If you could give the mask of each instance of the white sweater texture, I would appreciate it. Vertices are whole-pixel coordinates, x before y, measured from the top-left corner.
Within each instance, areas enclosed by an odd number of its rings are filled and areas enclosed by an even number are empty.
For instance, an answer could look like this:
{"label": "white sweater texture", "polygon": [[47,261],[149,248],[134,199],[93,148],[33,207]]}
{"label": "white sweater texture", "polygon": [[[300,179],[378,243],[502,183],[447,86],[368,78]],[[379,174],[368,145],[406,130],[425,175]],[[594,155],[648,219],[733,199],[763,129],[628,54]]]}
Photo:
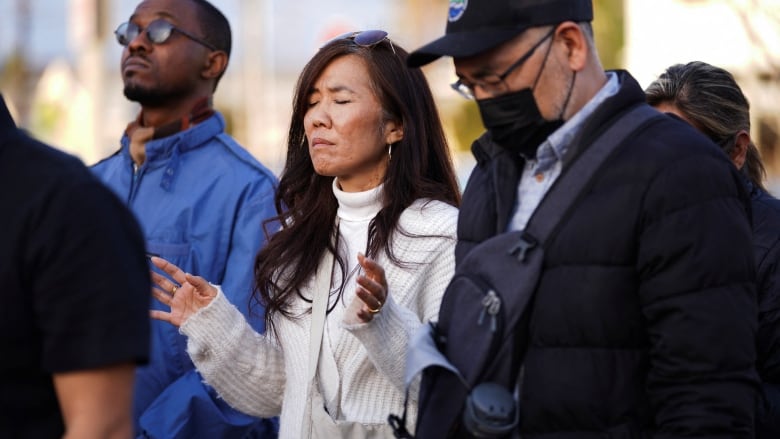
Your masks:
{"label": "white sweater texture", "polygon": [[[344,311],[355,295],[355,274],[348,277],[343,299],[326,318],[323,353],[327,351],[335,361],[339,376],[338,419],[369,424],[385,424],[389,413],[402,414],[404,398],[403,378],[408,340],[421,324],[437,318],[443,293],[454,272],[454,249],[456,241],[457,209],[444,203],[419,199],[401,214],[399,225],[406,234],[396,232],[392,240],[395,256],[406,264],[394,265],[384,253],[376,258],[385,270],[388,286],[388,297],[380,312],[368,323],[348,325],[343,322]],[[213,301],[188,319],[179,330],[188,337],[188,352],[203,378],[232,406],[246,413],[261,417],[280,416],[280,439],[300,437],[308,400],[307,374],[311,328],[311,304],[299,298],[292,306],[296,319],[274,317],[278,335],[256,333],[221,292]],[[368,223],[379,210],[378,189],[361,193],[343,193],[334,184],[334,193],[339,201],[340,232],[348,252],[365,251]],[[410,397],[408,425],[412,429],[416,420],[417,402],[414,394]],[[344,258],[349,264],[348,273],[356,266],[356,253]],[[312,279],[302,296],[312,298]]]}

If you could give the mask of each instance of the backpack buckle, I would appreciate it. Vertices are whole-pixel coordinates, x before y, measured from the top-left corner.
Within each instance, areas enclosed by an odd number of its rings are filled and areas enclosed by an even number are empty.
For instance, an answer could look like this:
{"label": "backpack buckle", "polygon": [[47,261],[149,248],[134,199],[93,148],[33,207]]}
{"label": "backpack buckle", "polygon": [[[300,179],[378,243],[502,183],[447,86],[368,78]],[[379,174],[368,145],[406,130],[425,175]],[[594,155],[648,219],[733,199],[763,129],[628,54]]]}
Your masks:
{"label": "backpack buckle", "polygon": [[537,245],[537,241],[533,237],[528,234],[524,232],[521,236],[518,242],[509,252],[510,255],[515,256],[518,262],[524,263],[526,258],[527,253]]}

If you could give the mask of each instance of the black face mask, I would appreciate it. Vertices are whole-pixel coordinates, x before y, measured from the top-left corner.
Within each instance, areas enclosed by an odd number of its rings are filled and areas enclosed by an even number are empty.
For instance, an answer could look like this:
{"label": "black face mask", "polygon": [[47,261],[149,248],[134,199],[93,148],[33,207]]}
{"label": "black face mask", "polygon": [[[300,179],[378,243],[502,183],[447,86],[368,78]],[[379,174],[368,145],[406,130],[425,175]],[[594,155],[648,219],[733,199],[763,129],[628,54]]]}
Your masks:
{"label": "black face mask", "polygon": [[501,147],[515,153],[519,153],[528,158],[535,157],[536,150],[548,136],[558,129],[565,122],[560,118],[550,121],[544,119],[541,115],[533,95],[533,90],[531,87],[492,98],[478,100],[477,102],[484,125],[491,135],[493,140]]}

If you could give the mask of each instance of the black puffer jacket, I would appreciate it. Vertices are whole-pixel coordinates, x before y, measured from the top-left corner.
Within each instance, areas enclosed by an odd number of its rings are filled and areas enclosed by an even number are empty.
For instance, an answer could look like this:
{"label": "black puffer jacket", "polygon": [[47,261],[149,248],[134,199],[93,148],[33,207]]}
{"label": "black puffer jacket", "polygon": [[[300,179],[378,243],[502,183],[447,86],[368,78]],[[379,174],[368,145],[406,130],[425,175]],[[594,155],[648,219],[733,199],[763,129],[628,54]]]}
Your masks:
{"label": "black puffer jacket", "polygon": [[[747,195],[736,170],[717,147],[684,122],[661,116],[635,133],[611,156],[548,245],[544,266],[530,320],[530,346],[525,359],[525,374],[522,396],[523,438],[671,438],[675,437],[752,438],[758,379],[754,368],[757,321],[754,262]],[[505,230],[511,214],[522,163],[482,137],[472,147],[478,163],[465,190],[459,223],[458,262],[474,245]],[[627,72],[618,72],[622,88],[592,114],[571,146],[563,168],[621,113],[645,100],[643,90]]]}
{"label": "black puffer jacket", "polygon": [[757,338],[758,370],[761,377],[764,396],[758,411],[759,417],[757,439],[773,439],[780,438],[780,200],[774,198],[760,188],[748,182],[747,186],[752,200],[754,249],[757,265],[758,281],[757,285],[759,309],[759,326]]}
{"label": "black puffer jacket", "polygon": [[754,243],[754,250],[757,263],[758,282],[757,286],[759,302],[760,324],[758,334],[758,367],[761,378],[765,381],[780,385],[780,332],[778,328],[780,321],[780,201],[761,189],[748,183],[752,204]]}

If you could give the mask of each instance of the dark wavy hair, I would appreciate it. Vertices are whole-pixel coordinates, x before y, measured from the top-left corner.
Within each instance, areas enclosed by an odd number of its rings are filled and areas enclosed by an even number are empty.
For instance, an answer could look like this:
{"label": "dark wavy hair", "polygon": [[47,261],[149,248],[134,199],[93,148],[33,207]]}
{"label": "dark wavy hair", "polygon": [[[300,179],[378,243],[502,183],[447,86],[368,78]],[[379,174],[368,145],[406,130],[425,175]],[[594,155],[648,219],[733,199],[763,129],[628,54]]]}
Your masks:
{"label": "dark wavy hair", "polygon": [[[741,129],[750,132],[749,103],[732,74],[724,69],[699,61],[672,65],[654,81],[649,85],[645,92],[647,101],[650,105],[655,106],[665,103],[673,104],[691,120],[697,128],[717,144],[728,154],[734,149],[737,134]],[[752,141],[748,144],[745,162],[741,170],[755,187],[765,190],[763,183],[766,173],[759,151]]]}
{"label": "dark wavy hair", "polygon": [[372,87],[381,104],[385,120],[400,122],[403,127],[403,138],[391,146],[392,154],[384,179],[382,207],[369,226],[367,256],[375,257],[384,251],[393,263],[402,264],[392,253],[392,235],[398,229],[398,221],[403,211],[418,199],[438,200],[456,206],[460,204],[460,193],[439,116],[426,80],[420,68],[406,68],[407,52],[387,39],[369,47],[360,46],[349,38],[331,41],[320,49],[304,68],[297,82],[288,137],[286,161],[275,198],[278,216],[265,223],[266,233],[274,226],[278,228],[256,257],[254,268],[255,284],[254,295],[266,308],[265,320],[268,327],[274,330],[273,317],[277,312],[288,318],[295,318],[290,306],[297,297],[310,301],[299,292],[313,276],[325,251],[331,251],[338,266],[345,275],[346,265],[333,244],[337,231],[334,225],[338,204],[332,190],[333,177],[318,175],[314,170],[304,129],[304,117],[308,108],[308,99],[320,75],[336,59],[346,56],[357,56],[365,62]]}

